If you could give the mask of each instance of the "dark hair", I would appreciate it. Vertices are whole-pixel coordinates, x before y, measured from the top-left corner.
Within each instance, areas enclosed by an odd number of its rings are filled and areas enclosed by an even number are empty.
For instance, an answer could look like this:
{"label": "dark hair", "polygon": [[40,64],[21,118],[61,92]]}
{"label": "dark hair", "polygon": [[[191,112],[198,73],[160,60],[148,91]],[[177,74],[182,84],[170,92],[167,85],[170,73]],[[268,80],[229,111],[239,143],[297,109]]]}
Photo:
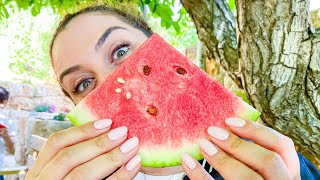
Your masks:
{"label": "dark hair", "polygon": [[[118,9],[106,6],[101,5],[99,6],[91,6],[83,9],[75,13],[66,15],[62,21],[59,24],[54,34],[50,44],[50,52],[51,63],[53,67],[53,60],[52,51],[54,43],[55,40],[59,33],[63,31],[70,21],[76,17],[82,14],[93,13],[100,13],[108,15],[113,15],[117,17],[122,21],[135,28],[140,30],[148,37],[150,37],[153,33],[151,29],[142,17],[128,13]],[[66,96],[70,97],[70,95],[62,88],[61,88],[63,92]]]}
{"label": "dark hair", "polygon": [[101,5],[99,6],[91,6],[83,9],[75,13],[66,15],[62,21],[59,24],[54,34],[50,44],[50,55],[52,66],[53,64],[52,50],[53,48],[54,42],[59,33],[63,31],[69,22],[76,17],[82,14],[93,13],[98,13],[114,15],[124,22],[135,28],[140,30],[148,37],[150,37],[153,33],[151,29],[142,17],[136,16],[132,14],[125,12],[115,8],[113,8],[106,6]]}
{"label": "dark hair", "polygon": [[5,88],[0,86],[0,103],[4,103],[2,102],[9,99],[9,93]]}

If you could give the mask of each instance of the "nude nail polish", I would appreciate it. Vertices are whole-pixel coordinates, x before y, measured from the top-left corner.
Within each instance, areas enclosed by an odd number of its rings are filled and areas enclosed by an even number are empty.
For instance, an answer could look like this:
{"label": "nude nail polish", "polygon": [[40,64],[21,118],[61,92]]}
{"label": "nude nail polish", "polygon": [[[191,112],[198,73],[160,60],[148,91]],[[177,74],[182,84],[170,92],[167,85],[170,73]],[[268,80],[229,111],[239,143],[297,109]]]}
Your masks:
{"label": "nude nail polish", "polygon": [[229,133],[225,130],[221,128],[212,126],[210,126],[207,131],[210,136],[219,140],[225,140],[229,137]]}
{"label": "nude nail polish", "polygon": [[118,140],[125,136],[126,135],[128,131],[127,127],[122,126],[122,127],[117,128],[110,131],[108,134],[109,139],[114,140]]}
{"label": "nude nail polish", "polygon": [[205,139],[201,139],[200,142],[200,146],[201,148],[207,155],[212,156],[218,152],[218,149],[209,141]]}
{"label": "nude nail polish", "polygon": [[189,169],[192,170],[196,167],[196,163],[194,159],[188,154],[186,153],[182,153],[181,157],[183,162],[184,162]]}
{"label": "nude nail polish", "polygon": [[120,148],[121,152],[126,153],[130,152],[132,150],[137,147],[139,143],[139,139],[136,137],[132,137],[134,138],[129,139],[120,146]]}
{"label": "nude nail polish", "polygon": [[112,120],[110,119],[102,119],[104,120],[99,120],[95,121],[93,125],[95,129],[99,130],[104,129],[108,127],[112,124]]}
{"label": "nude nail polish", "polygon": [[128,171],[133,171],[138,165],[141,161],[141,157],[138,155],[137,155],[134,157],[127,163],[126,168]]}
{"label": "nude nail polish", "polygon": [[225,121],[226,124],[233,127],[243,127],[246,123],[246,121],[242,119],[238,118],[227,118]]}

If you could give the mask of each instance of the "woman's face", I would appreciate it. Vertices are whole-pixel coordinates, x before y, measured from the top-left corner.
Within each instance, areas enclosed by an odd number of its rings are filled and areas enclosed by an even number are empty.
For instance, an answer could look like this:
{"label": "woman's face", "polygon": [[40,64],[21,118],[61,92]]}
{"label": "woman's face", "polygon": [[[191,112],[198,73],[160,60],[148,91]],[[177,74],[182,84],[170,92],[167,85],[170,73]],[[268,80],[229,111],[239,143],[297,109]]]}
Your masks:
{"label": "woman's face", "polygon": [[69,23],[62,32],[59,33],[55,40],[52,52],[53,65],[54,70],[59,82],[63,88],[71,97],[76,104],[90,92],[103,82],[106,77],[110,74],[134,51],[148,38],[143,32],[127,24],[116,17],[111,15],[104,15],[96,13],[91,13],[78,16]]}

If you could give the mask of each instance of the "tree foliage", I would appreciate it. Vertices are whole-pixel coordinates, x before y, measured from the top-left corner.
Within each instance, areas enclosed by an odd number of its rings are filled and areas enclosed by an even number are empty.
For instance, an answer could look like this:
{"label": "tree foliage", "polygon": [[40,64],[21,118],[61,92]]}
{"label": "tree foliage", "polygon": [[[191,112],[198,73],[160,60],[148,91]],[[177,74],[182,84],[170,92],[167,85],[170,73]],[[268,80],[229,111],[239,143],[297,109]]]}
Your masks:
{"label": "tree foliage", "polygon": [[[150,12],[148,17],[149,23],[155,31],[159,33],[175,47],[182,50],[196,43],[197,39],[197,35],[196,30],[187,12],[182,6],[178,0],[89,0],[70,0],[66,1],[60,0],[0,0],[0,21],[4,22],[0,27],[11,32],[9,36],[10,41],[15,43],[10,44],[10,57],[13,61],[9,67],[14,73],[36,78],[42,80],[49,79],[50,66],[48,54],[48,45],[51,38],[52,30],[62,16],[68,13],[74,12],[84,7],[91,5],[99,5],[103,4],[123,10],[130,10],[131,13],[142,16],[143,12],[148,11]],[[55,23],[50,22],[47,26],[50,26],[50,30],[45,31],[42,27],[38,27],[35,19],[45,11],[52,12],[52,17],[55,18]],[[229,0],[228,2],[231,9],[235,9],[235,0]],[[15,31],[16,27],[19,27],[19,31]],[[27,77],[27,82],[32,80]]]}
{"label": "tree foliage", "polygon": [[[50,63],[48,55],[48,48],[53,32],[54,28],[63,15],[74,12],[84,7],[91,5],[99,5],[103,4],[123,10],[130,9],[131,13],[141,16],[146,7],[150,9],[149,18],[149,23],[156,32],[160,32],[171,43],[180,50],[187,47],[196,42],[197,38],[196,31],[191,20],[184,9],[179,5],[179,1],[169,0],[162,1],[148,0],[104,0],[100,1],[86,0],[71,0],[67,1],[57,0],[22,0],[8,1],[0,0],[0,19],[1,23],[0,28],[6,31],[1,33],[8,36],[9,41],[14,43],[9,45],[11,62],[10,67],[11,71],[24,77],[23,81],[32,82],[34,78],[44,80],[52,79],[50,73]],[[47,23],[36,21],[42,18],[41,17],[49,19]],[[46,14],[50,11],[50,15]],[[175,11],[171,10],[175,8]]]}
{"label": "tree foliage", "polygon": [[41,16],[34,17],[29,13],[25,11],[18,11],[15,7],[9,9],[10,15],[7,19],[1,19],[0,29],[2,29],[2,34],[5,35],[9,42],[8,46],[10,59],[10,70],[16,74],[21,75],[21,80],[27,82],[31,82],[35,80],[48,80],[50,75],[50,63],[48,55],[48,45],[52,35],[52,29],[56,24],[57,20],[57,16],[51,16],[50,15],[51,19],[44,19],[41,17],[48,17],[48,11],[41,13]]}

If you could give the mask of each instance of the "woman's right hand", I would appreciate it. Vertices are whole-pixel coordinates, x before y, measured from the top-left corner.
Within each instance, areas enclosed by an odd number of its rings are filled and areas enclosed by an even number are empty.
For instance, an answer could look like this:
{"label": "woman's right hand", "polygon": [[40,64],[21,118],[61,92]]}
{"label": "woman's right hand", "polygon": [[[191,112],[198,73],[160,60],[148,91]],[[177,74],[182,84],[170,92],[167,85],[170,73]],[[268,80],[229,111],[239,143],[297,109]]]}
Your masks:
{"label": "woman's right hand", "polygon": [[110,130],[111,120],[106,119],[92,122],[79,126],[74,127],[52,134],[41,150],[35,163],[26,175],[26,180],[43,179],[55,179],[102,179],[109,176],[108,179],[131,179],[135,177],[139,171],[141,158],[137,155],[139,143],[139,139],[135,137],[127,140],[127,133],[128,129],[125,126]]}

